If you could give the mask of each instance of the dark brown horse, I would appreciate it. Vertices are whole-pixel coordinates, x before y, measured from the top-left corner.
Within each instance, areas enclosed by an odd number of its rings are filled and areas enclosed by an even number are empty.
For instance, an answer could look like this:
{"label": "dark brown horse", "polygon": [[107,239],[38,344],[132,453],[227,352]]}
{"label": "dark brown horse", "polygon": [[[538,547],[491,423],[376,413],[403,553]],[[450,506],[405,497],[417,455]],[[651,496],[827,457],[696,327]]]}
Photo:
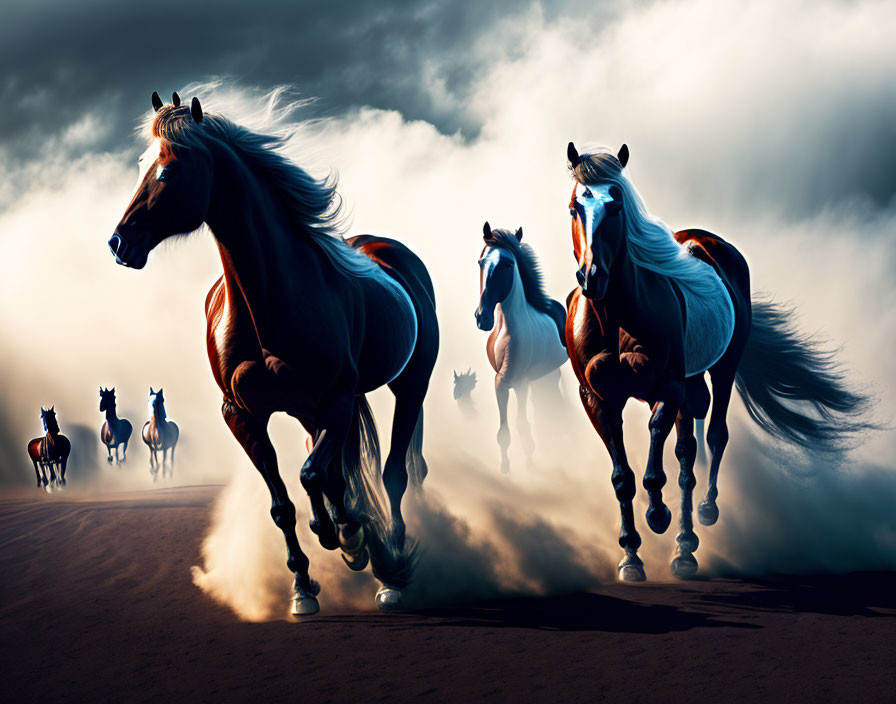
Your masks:
{"label": "dark brown horse", "polygon": [[[107,448],[109,465],[113,463],[112,449],[116,450],[114,461],[118,466],[126,460],[127,446],[132,433],[132,425],[128,420],[117,416],[115,393],[115,388],[105,389],[100,387],[99,391],[101,400],[99,410],[105,413],[105,420],[100,433],[102,442]],[[122,447],[122,452],[119,458],[119,447]]]}
{"label": "dark brown horse", "polygon": [[[150,420],[146,421],[142,429],[142,438],[150,451],[150,469],[154,482],[158,477],[158,473],[160,468],[164,480],[167,464],[169,477],[173,477],[175,449],[179,438],[179,428],[174,422],[167,419],[167,414],[164,403],[164,394],[161,388],[156,392],[150,386],[149,395],[151,414]],[[162,455],[161,461],[158,456],[161,451]],[[170,459],[168,454],[170,450]]]}
{"label": "dark brown horse", "polygon": [[33,463],[37,481],[37,488],[44,487],[47,491],[66,485],[65,473],[71,446],[69,439],[60,432],[55,412],[55,406],[48,409],[41,408],[41,419],[47,435],[31,440],[28,444],[28,453]]}
{"label": "dark brown horse", "polygon": [[[189,108],[178,103],[166,107],[154,93],[155,117],[137,191],[109,243],[118,263],[142,269],[152,248],[171,235],[190,232],[206,222],[217,242],[224,271],[206,299],[208,355],[215,380],[223,393],[223,418],[268,485],[272,498],[271,516],[286,538],[289,568],[295,575],[293,615],[316,613],[319,586],[309,578],[309,564],[295,533],[295,510],[280,475],[267,427],[270,416],[280,410],[298,419],[313,438],[313,448],[301,471],[301,482],[312,502],[311,528],[326,549],[341,548],[350,567],[362,570],[369,561],[384,585],[376,597],[380,608],[397,607],[401,588],[409,581],[413,550],[405,547],[405,527],[400,508],[409,477],[420,484],[427,470],[422,455],[422,406],[439,346],[433,286],[424,264],[403,244],[383,237],[361,236],[345,240],[334,234],[337,212],[334,184],[317,181],[279,152],[284,140],[248,130],[219,115],[204,115],[197,98]],[[379,473],[379,445],[373,418],[364,394],[387,383],[395,396],[392,441],[382,478]],[[380,493],[384,482],[389,503]]]}
{"label": "dark brown horse", "polygon": [[722,238],[702,230],[671,231],[649,214],[623,171],[629,156],[625,145],[616,156],[606,153],[580,155],[570,142],[567,155],[576,183],[570,206],[579,287],[569,295],[566,332],[568,347],[586,412],[609,451],[613,466],[612,480],[623,518],[619,544],[626,553],[618,569],[622,580],[644,580],[644,571],[637,551],[642,541],[634,526],[635,477],[627,462],[622,433],[622,409],[630,397],[651,405],[649,453],[643,483],[650,500],[646,521],[654,532],[664,533],[672,517],[661,496],[666,479],[662,464],[663,446],[674,424],[677,435],[675,453],[680,464],[681,512],[677,554],[672,564],[672,574],[684,579],[695,574],[698,540],[692,524],[692,493],[696,483],[693,470],[697,449],[693,419],[706,417],[711,401],[703,373],[709,371],[714,396],[706,436],[711,455],[708,491],[697,512],[701,523],[711,525],[717,521],[718,471],[728,437],[726,419],[732,388],[735,384],[752,418],[767,432],[814,451],[835,451],[849,434],[870,426],[858,414],[869,400],[846,389],[831,356],[797,333],[788,321],[789,312],[769,302],[751,301],[749,269],[743,255]]}

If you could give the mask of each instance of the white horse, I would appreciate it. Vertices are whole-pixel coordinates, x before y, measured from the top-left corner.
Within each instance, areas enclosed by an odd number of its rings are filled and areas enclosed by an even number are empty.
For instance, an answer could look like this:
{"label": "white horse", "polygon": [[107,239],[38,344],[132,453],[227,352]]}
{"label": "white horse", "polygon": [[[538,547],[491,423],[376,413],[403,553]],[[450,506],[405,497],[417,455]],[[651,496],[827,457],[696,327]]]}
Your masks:
{"label": "white horse", "polygon": [[507,407],[510,388],[515,391],[517,401],[518,425],[525,453],[530,460],[535,448],[526,414],[529,384],[558,370],[568,358],[565,343],[566,309],[561,303],[548,297],[544,290],[541,273],[533,250],[527,245],[521,244],[523,233],[520,227],[515,233],[501,229],[492,230],[486,221],[483,230],[485,245],[479,258],[480,274],[480,303],[474,315],[480,330],[491,331],[486,346],[489,361],[496,373],[495,388],[500,418],[500,426],[497,436],[502,455],[501,472],[509,472],[509,456],[510,434],[507,422]]}

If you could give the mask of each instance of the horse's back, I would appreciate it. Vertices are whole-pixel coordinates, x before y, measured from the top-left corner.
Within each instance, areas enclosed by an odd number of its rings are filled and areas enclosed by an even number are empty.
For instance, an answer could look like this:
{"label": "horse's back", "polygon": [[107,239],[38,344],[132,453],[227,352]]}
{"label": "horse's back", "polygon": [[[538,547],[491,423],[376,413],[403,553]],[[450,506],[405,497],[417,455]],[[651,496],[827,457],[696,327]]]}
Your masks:
{"label": "horse's back", "polygon": [[[362,282],[366,302],[365,315],[367,322],[364,346],[359,359],[359,385],[365,392],[394,381],[414,359],[414,367],[427,380],[438,351],[439,336],[433,284],[427,268],[420,258],[404,244],[390,238],[368,235],[360,235],[348,239],[347,243],[377,264],[383,278]],[[410,317],[404,321],[406,306],[410,303]]]}

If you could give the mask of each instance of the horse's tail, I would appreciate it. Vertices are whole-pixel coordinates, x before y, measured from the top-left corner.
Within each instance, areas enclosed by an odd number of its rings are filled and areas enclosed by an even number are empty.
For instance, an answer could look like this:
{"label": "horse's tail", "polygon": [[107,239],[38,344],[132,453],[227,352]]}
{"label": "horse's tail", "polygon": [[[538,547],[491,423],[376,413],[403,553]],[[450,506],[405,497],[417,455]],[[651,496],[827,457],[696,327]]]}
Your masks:
{"label": "horse's tail", "polygon": [[415,560],[415,549],[403,550],[393,533],[388,502],[381,476],[380,446],[376,425],[369,405],[363,394],[356,397],[351,427],[343,449],[342,459],[343,475],[346,482],[345,507],[348,515],[363,526],[373,574],[384,583],[393,587],[402,588],[410,582]]}
{"label": "horse's tail", "polygon": [[422,453],[423,435],[423,410],[421,407],[406,455],[406,466],[410,482],[413,487],[422,487],[422,484],[428,473],[428,467]]}
{"label": "horse's tail", "polygon": [[844,380],[844,373],[834,359],[834,353],[823,348],[817,340],[800,333],[792,322],[794,310],[771,302],[753,300],[752,325],[749,338],[736,373],[736,387],[751,418],[769,434],[817,452],[836,452],[859,431],[877,427],[865,417],[872,403],[871,398],[848,388]]}

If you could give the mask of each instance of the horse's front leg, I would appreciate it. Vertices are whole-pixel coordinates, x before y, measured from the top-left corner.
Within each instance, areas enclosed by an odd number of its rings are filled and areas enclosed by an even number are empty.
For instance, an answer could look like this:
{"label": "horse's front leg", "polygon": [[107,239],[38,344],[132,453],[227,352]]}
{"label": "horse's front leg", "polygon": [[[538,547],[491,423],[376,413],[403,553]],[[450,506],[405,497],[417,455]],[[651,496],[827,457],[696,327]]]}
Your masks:
{"label": "horse's front leg", "polygon": [[602,400],[588,388],[581,384],[580,389],[580,397],[590,420],[606,446],[613,464],[612,481],[615,493],[620,506],[622,521],[619,542],[626,554],[618,566],[619,578],[626,581],[643,581],[645,577],[643,563],[636,553],[642,541],[634,526],[633,504],[636,488],[635,476],[628,464],[623,442],[622,425],[622,409],[625,401],[607,402]]}
{"label": "horse's front leg", "polygon": [[694,418],[682,410],[678,416],[675,423],[677,439],[675,447],[675,454],[680,464],[679,481],[681,496],[680,528],[676,540],[678,545],[677,554],[671,565],[672,574],[679,579],[690,579],[697,572],[698,564],[693,554],[699,545],[699,540],[693,529],[692,510],[692,497],[696,482],[694,472],[694,466],[697,455],[697,444],[694,434]]}
{"label": "horse's front leg", "polygon": [[643,486],[647,490],[650,502],[646,516],[648,524],[655,533],[662,534],[668,529],[671,521],[671,512],[662,500],[662,490],[666,482],[666,477],[663,467],[663,453],[665,442],[675,422],[681,400],[681,391],[676,394],[671,392],[669,399],[656,401],[648,426],[650,433],[650,444],[647,463],[643,480]]}
{"label": "horse's front leg", "polygon": [[319,605],[316,596],[319,592],[319,585],[310,579],[308,558],[301,549],[295,532],[296,516],[295,510],[279,472],[276,455],[267,431],[268,417],[257,418],[225,398],[222,408],[224,420],[259,472],[267,485],[272,498],[271,516],[274,522],[283,533],[288,553],[287,566],[295,576],[292,615],[310,615],[319,612]]}
{"label": "horse's front leg", "polygon": [[497,441],[501,450],[501,472],[507,474],[510,470],[509,456],[508,452],[510,444],[510,433],[507,420],[507,409],[509,397],[509,384],[504,376],[500,373],[495,376],[495,391],[499,414],[499,429],[497,435]]}
{"label": "horse's front leg", "polygon": [[[351,391],[337,393],[318,416],[319,425],[312,451],[301,468],[300,481],[309,497],[313,515],[309,525],[325,549],[333,550],[341,546],[335,523],[353,524],[347,531],[346,539],[353,546],[354,534],[357,530],[356,522],[347,518],[344,505],[344,484],[334,474],[338,471],[341,475],[341,453],[351,425],[354,402],[354,395]],[[332,518],[323,499],[326,491],[335,515]]]}
{"label": "horse's front leg", "polygon": [[[106,445],[108,454],[108,456],[107,460],[110,465],[113,463],[112,451],[112,447],[110,445]],[[115,449],[116,451],[116,461],[117,459],[117,445]]]}
{"label": "horse's front leg", "polygon": [[527,381],[521,381],[518,385],[514,387],[517,403],[517,427],[520,434],[522,446],[528,462],[531,464],[535,446],[527,416],[529,384]]}
{"label": "horse's front leg", "polygon": [[713,393],[713,402],[706,434],[706,442],[709,447],[711,455],[708,486],[706,497],[698,506],[698,517],[701,524],[710,526],[716,523],[720,514],[716,501],[718,495],[717,480],[722,457],[729,438],[727,423],[727,414],[734,378],[734,372],[726,369],[718,370],[710,370]]}

